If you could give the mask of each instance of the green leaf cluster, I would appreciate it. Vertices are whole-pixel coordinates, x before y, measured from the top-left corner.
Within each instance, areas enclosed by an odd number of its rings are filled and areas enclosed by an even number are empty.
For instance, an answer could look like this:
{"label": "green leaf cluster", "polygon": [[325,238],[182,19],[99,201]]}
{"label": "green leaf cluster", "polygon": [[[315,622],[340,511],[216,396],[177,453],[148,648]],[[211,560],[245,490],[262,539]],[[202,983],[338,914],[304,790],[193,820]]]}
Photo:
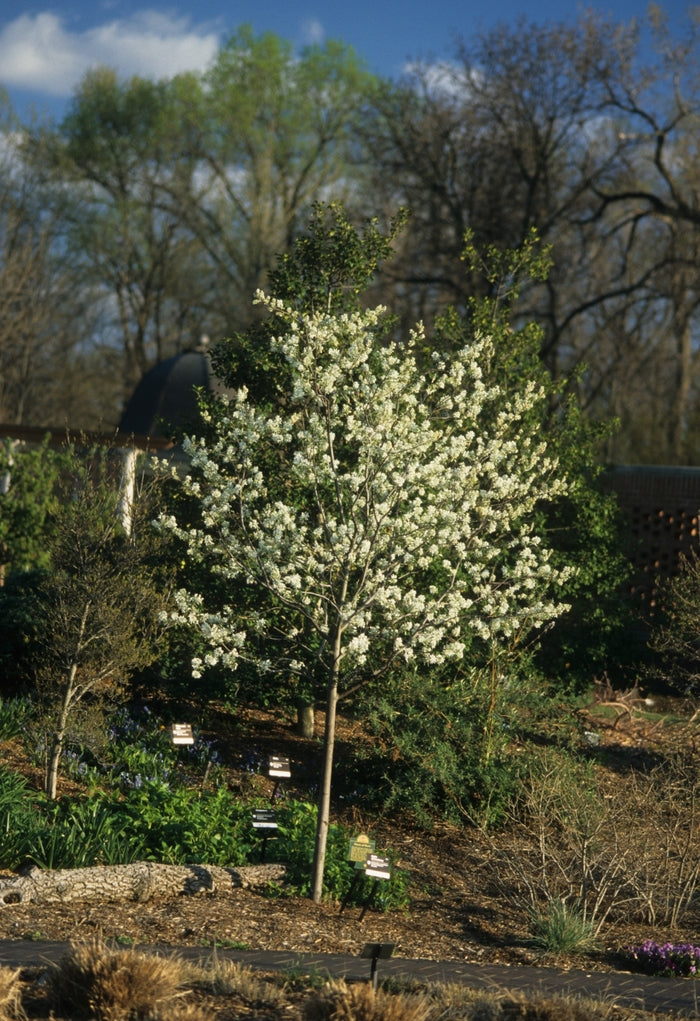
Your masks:
{"label": "green leaf cluster", "polygon": [[[361,296],[376,275],[381,264],[390,258],[393,243],[405,224],[407,214],[400,210],[385,232],[375,216],[358,226],[351,221],[343,205],[337,201],[313,203],[306,229],[296,236],[290,250],[279,256],[275,268],[270,271],[268,292],[303,313],[324,312],[338,316],[359,308]],[[246,330],[220,342],[212,353],[212,362],[218,377],[233,391],[244,384],[256,404],[273,407],[282,401],[289,369],[281,354],[270,350],[270,342],[286,325],[272,315],[254,323]],[[203,396],[204,403],[216,407],[216,402]],[[391,327],[387,318],[386,329]]]}
{"label": "green leaf cluster", "polygon": [[550,690],[530,666],[531,655],[518,655],[510,660],[504,654],[496,662],[478,664],[466,662],[455,669],[395,672],[379,686],[362,692],[357,710],[371,736],[371,742],[358,748],[354,768],[345,771],[343,790],[353,790],[367,803],[382,811],[399,812],[430,828],[438,817],[462,826],[466,822],[488,827],[501,825],[507,817],[531,749],[542,741],[566,744],[572,735]]}
{"label": "green leaf cluster", "polygon": [[63,451],[51,449],[47,438],[35,447],[26,447],[12,440],[5,440],[0,448],[0,568],[6,578],[14,573],[46,568],[50,564],[51,547],[56,535],[56,523],[61,505],[58,485],[68,466],[69,459]]}
{"label": "green leaf cluster", "polygon": [[501,250],[492,245],[479,249],[471,232],[466,232],[463,258],[477,295],[469,299],[464,316],[450,309],[436,323],[436,343],[447,350],[468,340],[470,333],[485,332],[496,339],[496,356],[490,368],[492,380],[514,387],[524,379],[535,380],[545,388],[546,399],[536,410],[538,425],[558,460],[561,474],[567,480],[566,494],[541,506],[541,533],[554,551],[553,564],[574,567],[560,594],[572,607],[542,637],[531,665],[562,689],[582,690],[601,669],[615,670],[630,665],[641,651],[629,643],[632,610],[624,584],[632,575],[625,542],[625,523],[614,495],[603,490],[601,452],[616,423],[591,421],[582,411],[576,397],[577,377],[552,379],[540,355],[544,332],[537,322],[519,320],[519,301],[533,281],[546,281],[552,266],[551,247],[542,243],[532,228],[521,246],[514,250]]}
{"label": "green leaf cluster", "polygon": [[[261,860],[261,842],[252,826],[251,809],[265,806],[258,797],[240,798],[215,781],[203,787],[204,757],[187,753],[187,768],[184,772],[168,733],[156,716],[126,716],[121,712],[114,715],[104,759],[97,767],[90,765],[95,757],[85,748],[75,755],[81,767],[73,770],[73,780],[88,784],[88,793],[51,802],[31,791],[23,778],[9,769],[0,769],[0,867],[13,870],[30,863],[44,869],[71,868],[146,860],[174,864],[204,863],[223,866],[238,866]],[[377,889],[347,861],[350,832],[346,826],[334,823],[330,828],[324,896],[339,901],[347,897],[350,904],[362,904],[373,894],[373,907],[385,910],[406,907],[408,896],[407,877],[400,869],[392,868],[392,878]],[[274,834],[274,856],[287,865],[285,892],[307,896],[316,824],[316,807],[302,801],[288,800],[277,804],[278,829]],[[26,703],[4,703],[2,717],[13,732],[15,719]]]}

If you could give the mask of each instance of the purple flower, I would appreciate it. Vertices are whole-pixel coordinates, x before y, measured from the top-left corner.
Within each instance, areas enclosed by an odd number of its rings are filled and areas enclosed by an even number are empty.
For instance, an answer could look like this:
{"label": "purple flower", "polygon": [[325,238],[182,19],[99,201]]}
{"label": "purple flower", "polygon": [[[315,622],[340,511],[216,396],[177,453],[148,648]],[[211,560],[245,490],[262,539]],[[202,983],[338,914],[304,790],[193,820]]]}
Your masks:
{"label": "purple flower", "polygon": [[651,940],[645,940],[640,946],[627,946],[626,951],[640,966],[646,973],[662,976],[688,976],[697,974],[700,961],[700,946],[696,947],[689,943],[675,944],[668,942],[659,944]]}

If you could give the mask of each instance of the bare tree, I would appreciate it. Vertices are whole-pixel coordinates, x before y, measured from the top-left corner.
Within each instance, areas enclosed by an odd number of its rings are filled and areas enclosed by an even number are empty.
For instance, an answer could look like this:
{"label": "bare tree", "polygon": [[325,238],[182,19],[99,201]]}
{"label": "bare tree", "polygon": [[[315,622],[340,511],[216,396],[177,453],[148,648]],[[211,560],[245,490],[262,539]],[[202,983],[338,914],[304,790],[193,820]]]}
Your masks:
{"label": "bare tree", "polygon": [[699,177],[697,173],[697,29],[692,27],[683,43],[672,43],[657,10],[650,19],[659,54],[650,64],[642,62],[638,24],[618,25],[588,14],[573,25],[520,23],[495,29],[458,46],[452,64],[417,66],[411,76],[382,94],[369,136],[377,161],[375,186],[384,203],[403,202],[414,211],[401,255],[389,266],[384,287],[409,296],[416,313],[429,320],[449,302],[468,309],[473,298],[488,293],[488,282],[458,261],[465,230],[478,248],[518,248],[533,227],[552,250],[552,270],[546,284],[524,288],[515,318],[534,319],[543,326],[542,357],[554,378],[570,376],[583,407],[594,417],[620,416],[626,434],[615,450],[641,456],[691,460],[700,454],[687,440],[695,399],[692,383],[696,307],[691,267],[695,264]]}
{"label": "bare tree", "polygon": [[94,330],[93,345],[121,352],[121,400],[126,401],[144,372],[156,362],[198,341],[201,333],[215,325],[204,321],[202,295],[207,275],[200,272],[200,249],[183,225],[180,215],[163,209],[165,179],[179,172],[179,153],[170,128],[171,97],[169,85],[136,78],[122,84],[108,69],[98,69],[87,74],[60,129],[35,131],[24,149],[31,164],[47,170],[67,239],[63,257],[78,260],[84,288],[89,288],[100,314]]}
{"label": "bare tree", "polygon": [[0,158],[0,370],[0,421],[18,424],[64,425],[71,412],[81,414],[84,406],[78,383],[68,365],[85,339],[91,322],[87,291],[80,286],[72,259],[59,254],[62,235],[61,221],[47,199],[42,180],[22,159],[20,130],[9,113],[1,130],[2,154]]}

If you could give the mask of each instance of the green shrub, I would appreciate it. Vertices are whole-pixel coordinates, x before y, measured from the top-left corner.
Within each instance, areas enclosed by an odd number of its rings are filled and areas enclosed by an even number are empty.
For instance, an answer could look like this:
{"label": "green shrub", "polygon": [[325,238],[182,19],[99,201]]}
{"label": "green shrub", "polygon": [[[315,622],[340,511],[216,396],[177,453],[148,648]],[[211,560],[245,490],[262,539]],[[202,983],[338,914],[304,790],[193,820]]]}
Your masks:
{"label": "green shrub", "polygon": [[0,767],[0,868],[12,870],[17,869],[25,858],[29,836],[34,824],[34,812],[26,780],[18,774],[4,767]]}
{"label": "green shrub", "polygon": [[0,740],[9,740],[20,735],[23,729],[24,722],[30,710],[29,702],[23,698],[14,698],[5,700],[0,699]]}
{"label": "green shrub", "polygon": [[385,680],[380,690],[367,689],[360,710],[374,742],[358,749],[354,770],[345,770],[344,797],[362,796],[363,805],[373,805],[389,811],[407,812],[422,825],[430,825],[438,816],[460,825],[467,820],[488,827],[503,822],[522,772],[522,753],[512,754],[516,741],[520,748],[551,726],[542,684],[534,674],[525,674],[523,664],[499,671],[496,684],[492,684],[491,671],[484,667],[452,672],[412,673],[408,671]]}
{"label": "green shrub", "polygon": [[[351,832],[340,823],[330,823],[327,840],[323,892],[325,897],[358,905],[366,903],[371,893],[373,906],[386,910],[405,908],[408,902],[408,876],[398,868],[392,868],[391,880],[378,882],[375,889],[372,881],[357,871],[347,857]],[[309,896],[311,888],[312,865],[314,854],[317,812],[316,806],[304,802],[292,801],[279,808],[277,814],[279,842],[274,855],[287,866],[286,882],[290,890],[301,896]]]}
{"label": "green shrub", "polygon": [[118,710],[109,721],[109,748],[104,767],[118,777],[119,784],[124,791],[139,786],[144,782],[165,784],[172,787],[188,783],[196,776],[200,775],[218,763],[219,756],[211,741],[205,740],[197,728],[193,728],[194,743],[190,746],[174,746],[169,728],[144,705],[137,711]]}
{"label": "green shrub", "polygon": [[146,859],[176,864],[203,863],[225,866],[241,865],[248,861],[252,845],[249,807],[237,801],[223,786],[212,790],[201,790],[182,787],[172,788],[160,782],[145,781],[128,791],[122,800],[115,800],[114,809],[120,813],[128,830],[140,844]]}
{"label": "green shrub", "polygon": [[37,813],[29,838],[26,855],[27,861],[43,869],[90,867],[99,864],[125,864],[143,857],[143,849],[137,835],[128,830],[125,819],[104,795],[98,793],[86,798],[65,798],[58,802],[39,802],[38,807],[44,810]]}
{"label": "green shrub", "polygon": [[[292,890],[303,896],[308,896],[310,891],[312,865],[314,856],[317,810],[315,805],[298,801],[292,801],[277,810],[278,831],[278,846],[274,853],[287,867],[286,881]],[[339,824],[331,823],[329,827],[324,877],[324,895],[334,899],[342,899],[352,880],[352,868],[347,859],[348,836]]]}

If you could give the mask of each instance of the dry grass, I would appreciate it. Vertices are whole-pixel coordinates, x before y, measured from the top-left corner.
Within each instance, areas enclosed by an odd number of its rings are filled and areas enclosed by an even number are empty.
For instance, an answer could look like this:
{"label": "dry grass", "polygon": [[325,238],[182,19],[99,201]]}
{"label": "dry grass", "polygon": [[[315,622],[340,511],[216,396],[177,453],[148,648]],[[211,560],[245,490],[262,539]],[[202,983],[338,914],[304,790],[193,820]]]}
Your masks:
{"label": "dry grass", "polygon": [[[97,941],[82,945],[73,945],[70,951],[50,972],[50,990],[57,1009],[69,1011],[71,1017],[83,1017],[101,1021],[150,1021],[159,1017],[162,1004],[169,1003],[175,1008],[174,1000],[183,995],[182,987],[183,965],[177,957],[166,958],[143,954],[133,950],[112,950]],[[178,1005],[177,1017],[186,1017],[185,1004]],[[173,1009],[168,1012],[169,1018],[175,1018],[177,1012]]]}
{"label": "dry grass", "polygon": [[342,981],[328,983],[326,988],[312,996],[304,1006],[303,1015],[304,1021],[427,1021],[433,1013],[433,1005],[424,995],[400,994],[391,994],[380,989],[375,991],[371,984],[357,984],[349,985]]}
{"label": "dry grass", "polygon": [[184,965],[183,983],[200,989],[215,996],[237,996],[251,1003],[262,1004],[278,1004],[286,999],[284,990],[279,981],[263,978],[251,969],[239,963],[220,959],[215,955],[204,965]]}
{"label": "dry grass", "polygon": [[[609,1012],[601,1003],[592,1008],[575,999],[563,997],[529,997],[509,995],[498,1003],[499,1010],[498,1021],[513,1021],[518,1018],[524,1021],[600,1021],[608,1016]],[[465,1015],[471,1021],[481,1021],[473,1014]]]}
{"label": "dry grass", "polygon": [[331,983],[308,1000],[303,1009],[303,1021],[517,1021],[604,1021],[611,1015],[611,1008],[603,1003],[587,1003],[571,997],[529,996],[497,990],[487,993],[455,984],[433,984],[425,985],[406,983],[405,990],[389,992],[381,987],[375,992],[370,984],[347,984],[341,981]]}
{"label": "dry grass", "polygon": [[30,989],[27,1013],[22,1009],[20,972],[0,968],[0,1021],[76,1021],[83,1018],[98,1021],[225,1021],[244,1017],[252,1021],[464,1021],[661,1021],[661,1016],[619,1007],[613,999],[589,1000],[568,996],[518,993],[499,988],[477,990],[457,983],[424,983],[412,978],[390,980],[374,989],[371,982],[348,982],[328,979],[319,989],[316,975],[291,986],[275,974],[262,975],[239,964],[212,958],[204,963],[192,964],[175,956],[164,958],[132,950],[113,950],[97,941],[73,947],[60,963],[49,968],[48,1000]]}
{"label": "dry grass", "polygon": [[0,967],[0,1021],[16,1021],[23,1018],[24,1014],[21,1004],[21,993],[20,970],[6,967]]}

